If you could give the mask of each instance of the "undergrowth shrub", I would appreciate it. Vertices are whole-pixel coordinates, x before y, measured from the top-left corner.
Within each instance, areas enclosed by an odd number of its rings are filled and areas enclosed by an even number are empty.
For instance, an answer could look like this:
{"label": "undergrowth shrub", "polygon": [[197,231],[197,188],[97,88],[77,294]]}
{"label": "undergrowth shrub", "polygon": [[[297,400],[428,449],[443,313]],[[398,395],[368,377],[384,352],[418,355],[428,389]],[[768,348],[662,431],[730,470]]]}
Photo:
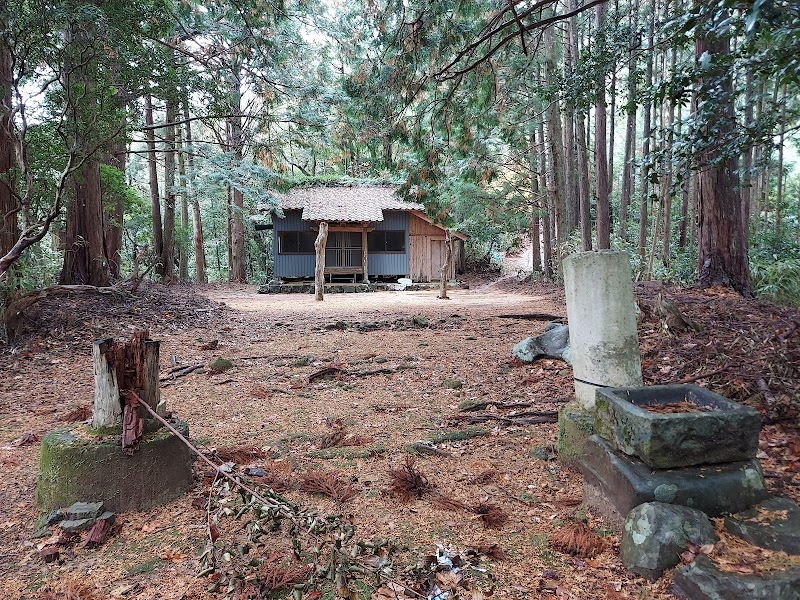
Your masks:
{"label": "undergrowth shrub", "polygon": [[766,261],[759,257],[751,260],[752,288],[757,297],[792,306],[800,306],[800,258],[775,259],[771,261]]}
{"label": "undergrowth shrub", "polygon": [[800,306],[800,244],[787,235],[777,235],[773,232],[767,232],[760,235],[751,245],[750,262],[753,292],[757,297],[792,306]]}

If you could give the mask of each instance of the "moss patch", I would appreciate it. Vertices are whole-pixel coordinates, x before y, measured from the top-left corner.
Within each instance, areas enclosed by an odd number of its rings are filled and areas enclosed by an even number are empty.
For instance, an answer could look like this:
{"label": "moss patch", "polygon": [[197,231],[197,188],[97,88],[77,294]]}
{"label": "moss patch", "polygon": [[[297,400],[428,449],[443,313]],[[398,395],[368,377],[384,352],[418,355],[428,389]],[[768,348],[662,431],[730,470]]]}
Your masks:
{"label": "moss patch", "polygon": [[445,442],[462,441],[475,437],[486,436],[490,434],[491,430],[485,427],[471,427],[466,429],[446,431],[432,435],[428,438],[432,443],[437,444]]}

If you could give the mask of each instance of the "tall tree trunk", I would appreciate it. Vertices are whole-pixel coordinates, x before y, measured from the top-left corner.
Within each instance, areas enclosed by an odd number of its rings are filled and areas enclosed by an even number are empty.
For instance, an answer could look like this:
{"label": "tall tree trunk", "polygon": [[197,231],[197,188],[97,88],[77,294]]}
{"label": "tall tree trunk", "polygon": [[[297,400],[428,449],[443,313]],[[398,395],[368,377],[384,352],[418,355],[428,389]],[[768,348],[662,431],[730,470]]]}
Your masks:
{"label": "tall tree trunk", "polygon": [[531,128],[529,136],[529,161],[531,181],[531,195],[530,204],[531,210],[530,233],[532,248],[532,261],[531,265],[533,273],[541,272],[542,268],[541,247],[540,220],[540,189],[539,184],[536,146],[537,142],[535,133],[535,129]]}
{"label": "tall tree trunk", "polygon": [[[664,210],[663,196],[657,196],[656,185],[653,185],[653,191],[651,198],[650,211],[654,216],[651,227],[650,248],[646,273],[646,280],[652,279],[656,249],[661,240],[660,233]],[[665,103],[663,99],[658,107],[657,114],[654,118],[658,120],[654,133],[654,149],[656,156],[665,151]],[[659,87],[665,78],[665,57],[666,49],[663,49],[659,57],[660,63],[657,68],[659,74],[655,86]],[[657,172],[662,183],[665,167],[664,161],[662,159],[657,165]],[[656,132],[661,135],[656,137]]]}
{"label": "tall tree trunk", "polygon": [[[759,202],[763,213],[763,226],[766,231],[770,225],[769,218],[771,207],[772,169],[772,144],[767,142],[762,148],[762,162],[763,164],[761,173],[760,194]],[[780,87],[780,82],[776,79],[774,82],[770,106],[770,110],[774,112],[778,110],[778,104],[777,100]]]}
{"label": "tall tree trunk", "polygon": [[[563,116],[563,144],[564,166],[564,184],[565,202],[567,209],[567,226],[570,231],[578,227],[580,216],[580,201],[576,166],[575,121],[575,103],[568,97],[565,103],[565,108]],[[568,29],[563,43],[565,72],[573,72],[577,61],[577,53],[572,44],[572,32]]]}
{"label": "tall tree trunk", "polygon": [[[641,184],[640,199],[639,249],[640,258],[644,260],[646,253],[647,230],[648,220],[649,183],[649,171],[648,166],[650,149],[651,127],[651,104],[648,100],[644,106],[644,118],[642,148],[642,158],[644,162],[640,170],[640,180]],[[648,46],[645,88],[649,89],[652,85],[653,77],[653,49],[655,14],[655,0],[651,0],[649,5],[648,24]]]}
{"label": "tall tree trunk", "polygon": [[161,259],[164,270],[162,280],[166,283],[171,283],[175,281],[176,236],[175,225],[176,195],[175,191],[176,175],[176,141],[175,124],[177,112],[175,99],[167,99],[165,114],[166,124],[164,130],[165,151],[164,156],[164,184],[165,188],[164,201],[164,211],[163,248]]}
{"label": "tall tree trunk", "polygon": [[553,269],[552,242],[551,230],[552,210],[553,201],[546,175],[548,163],[546,158],[547,156],[543,122],[540,120],[538,126],[539,170],[539,186],[542,191],[544,210],[542,216],[543,252],[543,276],[546,281],[553,281]]}
{"label": "tall tree trunk", "polygon": [[783,215],[784,169],[784,151],[786,128],[787,85],[784,83],[782,95],[779,138],[777,172],[777,180],[775,220],[775,234],[778,239],[781,235]]}
{"label": "tall tree trunk", "polygon": [[[597,204],[597,232],[599,249],[610,249],[610,207],[608,183],[607,130],[606,132],[607,121],[605,87],[605,77],[601,77],[598,82],[595,110],[595,153]],[[601,3],[595,7],[596,27],[597,31],[603,31],[605,27],[605,4]]]}
{"label": "tall tree trunk", "polygon": [[[5,42],[5,38],[0,35],[0,257],[4,256],[12,249],[20,234],[18,222],[18,207],[17,202],[12,192],[16,185],[12,170],[15,162],[14,147],[14,132],[11,118],[12,98],[12,58],[10,49]],[[0,19],[0,31],[4,30],[4,23]]]}
{"label": "tall tree trunk", "polygon": [[[591,199],[590,192],[589,163],[585,132],[584,112],[575,112],[574,107],[571,112],[572,118],[570,122],[575,128],[575,149],[577,157],[575,168],[577,172],[577,194],[578,204],[577,209],[579,217],[582,250],[587,251],[592,249]],[[579,52],[577,18],[572,16],[569,21],[569,45],[573,61],[573,65],[577,63]],[[574,0],[569,0],[568,10],[574,10],[575,4]]]}
{"label": "tall tree trunk", "polygon": [[636,123],[637,113],[636,92],[637,54],[634,50],[636,35],[634,28],[638,23],[639,0],[636,0],[630,10],[628,22],[630,31],[628,63],[628,67],[625,152],[622,176],[620,203],[620,214],[618,232],[621,239],[625,240],[627,236],[627,225],[629,208],[633,194],[633,172],[636,155]]}
{"label": "tall tree trunk", "polygon": [[105,254],[103,213],[100,177],[100,162],[89,158],[84,163],[82,169],[72,177],[70,187],[72,193],[66,219],[65,256],[59,283],[64,284],[84,284],[98,286],[109,286],[111,276],[107,258]]}
{"label": "tall tree trunk", "polygon": [[226,266],[228,271],[228,278],[230,281],[231,267],[233,261],[232,256],[233,252],[232,243],[233,211],[232,205],[233,190],[229,184],[226,189],[226,228],[227,250],[227,262]]}
{"label": "tall tree trunk", "polygon": [[[758,235],[760,228],[760,214],[762,181],[761,172],[763,168],[762,162],[763,156],[763,146],[758,145],[753,148],[753,169],[751,169],[751,190],[749,194],[750,205],[749,218],[748,223],[754,218],[753,226],[754,234]],[[761,79],[757,96],[755,123],[760,122],[763,116],[765,101],[765,83],[763,77]]]}
{"label": "tall tree trunk", "polygon": [[151,214],[153,233],[154,252],[157,257],[156,273],[163,278],[164,272],[164,266],[162,261],[163,249],[163,230],[157,164],[157,159],[152,100],[151,95],[147,93],[145,100],[146,143],[147,147],[150,199],[151,199]]}
{"label": "tall tree trunk", "polygon": [[[741,194],[742,195],[743,215],[746,226],[749,230],[750,221],[751,201],[753,189],[753,180],[752,175],[754,148],[749,146],[743,151],[742,162],[743,178]],[[753,93],[754,77],[752,68],[748,68],[745,81],[744,116],[744,123],[745,127],[752,128],[754,124],[754,102]]]}
{"label": "tall tree trunk", "polygon": [[[107,202],[104,209],[105,217],[105,230],[106,250],[109,262],[110,273],[113,278],[119,278],[121,274],[120,270],[123,233],[124,212],[125,208],[124,200],[121,195],[115,195],[112,202]],[[109,144],[110,159],[106,162],[111,166],[118,169],[124,174],[126,167],[127,145],[124,132]]]}
{"label": "tall tree trunk", "polygon": [[188,207],[188,191],[186,167],[185,148],[183,140],[182,128],[176,125],[176,140],[178,164],[178,178],[180,190],[180,233],[178,246],[179,280],[184,282],[189,280],[188,269],[189,248],[188,241],[189,222]]}
{"label": "tall tree trunk", "polygon": [[589,163],[584,113],[580,112],[576,118],[578,135],[576,136],[577,148],[577,160],[579,180],[579,192],[580,202],[579,206],[582,248],[585,252],[592,249],[591,195],[590,188]]}
{"label": "tall tree trunk", "polygon": [[[681,215],[679,227],[679,241],[678,243],[680,248],[685,248],[687,243],[687,230],[689,210],[689,195],[690,171],[687,165],[683,164],[680,169],[681,183]],[[682,119],[682,104],[679,103],[677,109],[678,110],[677,117],[678,136],[682,137],[683,134],[681,129]]]}
{"label": "tall tree trunk", "polygon": [[[673,173],[672,150],[674,142],[675,114],[675,100],[670,98],[666,123],[667,128],[664,155],[664,171],[662,181],[662,202],[664,206],[664,227],[662,243],[662,264],[668,268],[670,264],[670,251],[672,216],[672,189]],[[677,51],[673,47],[670,62],[670,74],[664,75],[667,77],[672,76],[676,73]],[[666,8],[669,10],[669,3]]]}
{"label": "tall tree trunk", "polygon": [[64,88],[68,90],[78,87],[85,89],[80,103],[72,99],[74,110],[69,117],[72,121],[70,128],[76,133],[70,141],[81,154],[84,161],[79,171],[70,176],[69,186],[72,195],[66,217],[65,253],[60,280],[60,284],[85,284],[99,286],[109,286],[111,277],[105,246],[102,193],[100,177],[100,162],[91,156],[96,150],[85,136],[85,122],[94,116],[91,112],[101,109],[92,98],[95,84],[92,74],[93,62],[83,58],[83,50],[90,48],[92,42],[77,23],[69,23],[65,37],[67,44],[73,44],[77,52],[73,56],[84,62],[68,65],[65,70]]}
{"label": "tall tree trunk", "polygon": [[192,184],[194,176],[194,153],[191,123],[189,119],[189,114],[188,101],[184,100],[183,109],[183,115],[185,123],[185,130],[186,146],[189,174],[187,185],[187,194],[191,200],[193,219],[193,234],[196,274],[196,283],[207,283],[206,266],[206,258],[204,248],[204,239],[201,213],[197,194],[193,193]]}
{"label": "tall tree trunk", "polygon": [[[699,176],[699,205],[700,215],[698,280],[702,286],[723,285],[732,287],[744,295],[750,296],[751,290],[747,248],[747,240],[740,197],[737,164],[736,158],[723,159],[722,150],[716,144],[705,147],[701,153],[702,169]],[[705,126],[708,139],[712,127],[716,135],[724,139],[733,130],[735,118],[731,75],[713,67],[699,81],[698,106],[705,104],[706,114],[717,114],[715,118]],[[695,55],[698,60],[705,55],[710,56],[712,65],[720,64],[730,52],[730,37],[714,32],[705,32],[698,27],[695,42]]]}
{"label": "tall tree trunk", "polygon": [[[232,192],[231,218],[230,231],[231,235],[230,244],[231,249],[229,278],[230,282],[246,283],[245,237],[244,222],[244,205],[243,192],[238,186],[234,186]],[[230,104],[233,116],[228,118],[229,148],[233,160],[237,165],[241,163],[244,153],[242,132],[241,101],[240,83],[237,71],[231,79]]]}
{"label": "tall tree trunk", "polygon": [[[611,196],[614,185],[614,168],[616,124],[617,75],[617,70],[616,65],[612,68],[610,86],[610,104],[609,111],[610,115],[609,124],[608,157],[608,183],[607,187],[609,196]],[[615,25],[620,19],[619,0],[615,0],[614,4],[613,21]],[[610,218],[613,231],[613,213]]]}
{"label": "tall tree trunk", "polygon": [[[558,246],[559,260],[562,246],[570,233],[570,225],[575,219],[569,213],[570,208],[567,204],[565,192],[564,177],[564,153],[560,105],[557,98],[552,100],[546,110],[547,118],[547,133],[550,162],[551,191],[556,222],[556,233]],[[555,45],[553,31],[549,29],[544,31],[547,59],[544,66],[545,84],[548,88],[555,83]]]}

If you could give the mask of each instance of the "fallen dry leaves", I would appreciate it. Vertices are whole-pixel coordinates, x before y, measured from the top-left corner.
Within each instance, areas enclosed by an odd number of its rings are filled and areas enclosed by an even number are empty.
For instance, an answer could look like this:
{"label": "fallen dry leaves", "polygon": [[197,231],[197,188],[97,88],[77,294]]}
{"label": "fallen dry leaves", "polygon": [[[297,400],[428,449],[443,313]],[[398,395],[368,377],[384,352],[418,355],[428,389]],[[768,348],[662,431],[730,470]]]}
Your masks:
{"label": "fallen dry leaves", "polygon": [[[253,479],[283,492],[294,501],[327,514],[339,510],[334,499],[297,490],[299,475],[311,469],[351,479],[359,493],[346,504],[359,535],[389,538],[407,549],[396,558],[405,569],[438,544],[470,545],[478,535],[491,535],[483,549],[472,543],[486,572],[481,589],[458,587],[459,597],[526,598],[669,598],[668,582],[646,583],[627,575],[613,551],[582,559],[552,547],[549,540],[574,517],[581,497],[580,477],[556,461],[529,457],[532,447],[553,448],[558,430],[552,423],[531,424],[512,418],[527,410],[552,415],[572,393],[570,372],[561,361],[545,359],[531,365],[512,365],[507,356],[513,343],[541,331],[543,323],[497,317],[498,313],[564,312],[560,290],[525,284],[525,297],[498,289],[454,293],[448,304],[419,293],[395,296],[359,294],[315,304],[304,298],[256,297],[253,287],[209,286],[204,293],[248,308],[233,311],[181,287],[143,286],[143,296],[130,301],[102,298],[45,300],[25,326],[39,328],[17,342],[17,353],[0,352],[0,367],[11,376],[0,379],[0,458],[9,484],[0,491],[0,499],[14,525],[0,538],[0,588],[6,597],[23,597],[35,582],[51,585],[77,571],[89,594],[96,588],[102,598],[121,588],[130,596],[207,599],[204,581],[195,581],[197,549],[206,543],[205,499],[211,478],[201,482],[193,495],[144,513],[125,515],[126,531],[95,553],[89,574],[79,550],[56,571],[42,565],[35,547],[28,548],[38,445],[12,446],[26,431],[39,436],[63,424],[76,404],[86,406],[92,399],[91,338],[109,335],[127,337],[130,327],[146,325],[162,343],[162,366],[192,365],[209,359],[197,340],[219,339],[219,348],[238,365],[223,379],[189,373],[161,389],[171,411],[189,422],[192,435],[206,446],[242,451],[227,456],[231,463],[254,466]],[[646,316],[639,325],[646,383],[665,383],[688,379],[761,409],[767,420],[760,451],[770,490],[800,501],[800,438],[796,433],[798,388],[798,331],[790,325],[797,311],[717,293],[667,289],[667,294],[703,332],[664,333],[657,321]],[[435,443],[441,454],[418,456],[414,465],[423,479],[412,485],[407,503],[380,491],[392,486],[390,469],[403,469],[407,444],[464,429],[466,421],[448,418],[469,413],[458,408],[462,404],[479,406],[490,435],[473,438],[444,437]],[[432,505],[431,489],[464,501],[471,509],[483,503],[499,507],[510,517],[501,530],[485,529],[475,513],[451,514]],[[330,422],[339,417],[347,430],[326,460],[313,456]],[[318,377],[309,382],[309,375],[339,364],[369,376]],[[781,557],[743,555],[724,559],[744,570],[755,557],[780,564]],[[385,583],[373,597],[404,599],[407,589]],[[411,315],[428,315],[432,327],[423,330],[406,327]],[[582,511],[593,531],[606,526],[594,515]],[[445,379],[463,381],[462,389],[444,389]],[[366,445],[348,447],[345,440],[362,436]],[[324,326],[341,319],[346,327],[327,331]],[[381,322],[377,329],[355,327],[366,321]],[[654,294],[639,288],[637,295],[646,301]],[[726,556],[724,542],[710,557]],[[619,539],[604,532],[611,548]],[[384,447],[383,454],[369,454],[371,447]],[[304,356],[308,366],[291,366]],[[236,362],[238,357],[266,357]]]}

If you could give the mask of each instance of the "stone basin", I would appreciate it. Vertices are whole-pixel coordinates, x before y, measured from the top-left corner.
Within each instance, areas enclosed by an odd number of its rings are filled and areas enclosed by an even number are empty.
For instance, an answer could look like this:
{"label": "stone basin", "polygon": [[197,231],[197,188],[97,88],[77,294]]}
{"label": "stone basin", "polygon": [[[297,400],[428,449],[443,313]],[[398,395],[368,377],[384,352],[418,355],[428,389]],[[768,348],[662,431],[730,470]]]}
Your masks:
{"label": "stone basin", "polygon": [[[630,456],[636,457],[653,469],[667,469],[705,464],[715,464],[750,460],[756,456],[761,420],[759,413],[696,385],[665,385],[621,388],[599,388],[596,392],[595,432],[607,440],[616,449]],[[702,409],[695,412],[651,412],[648,408],[680,403],[688,403]]]}

